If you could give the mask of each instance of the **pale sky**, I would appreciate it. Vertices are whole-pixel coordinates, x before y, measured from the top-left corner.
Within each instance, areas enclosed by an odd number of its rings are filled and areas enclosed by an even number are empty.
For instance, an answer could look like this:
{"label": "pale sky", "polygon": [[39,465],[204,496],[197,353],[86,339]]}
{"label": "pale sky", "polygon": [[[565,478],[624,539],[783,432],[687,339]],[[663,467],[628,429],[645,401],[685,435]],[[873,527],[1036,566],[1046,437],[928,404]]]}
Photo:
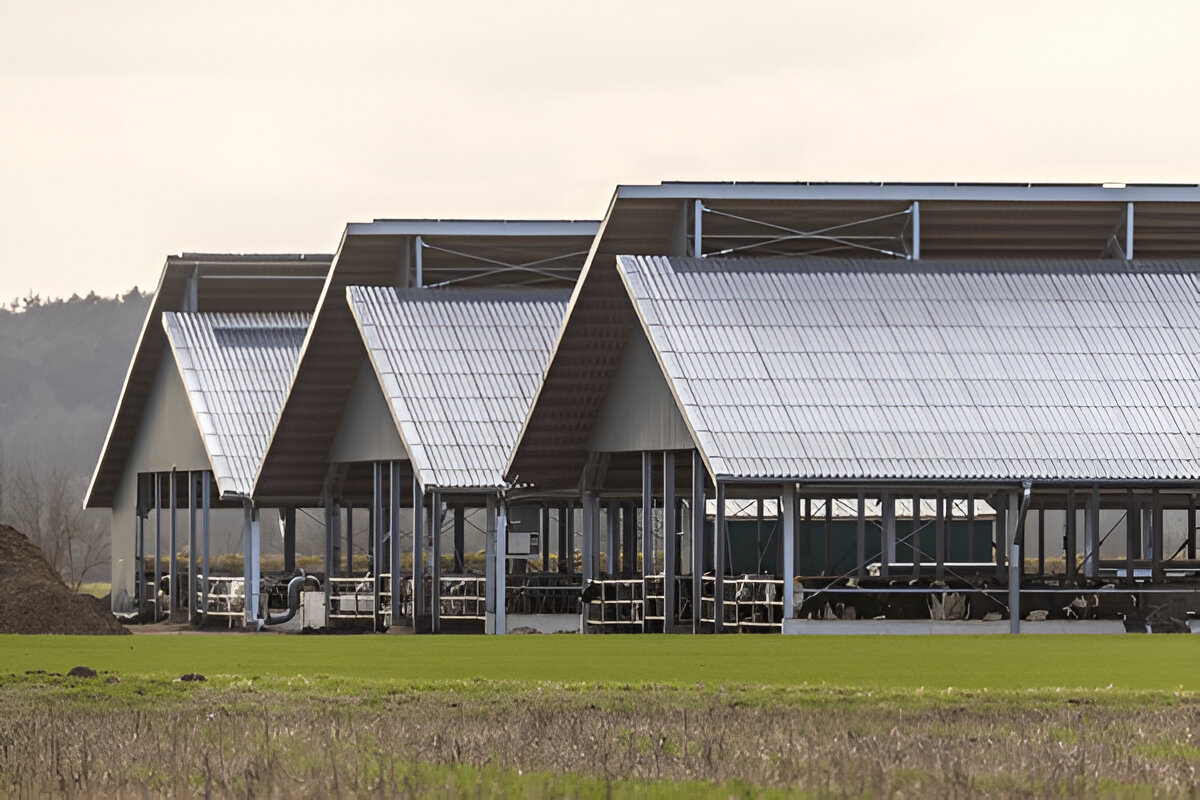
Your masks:
{"label": "pale sky", "polygon": [[356,2],[39,2],[0,0],[0,303],[33,291],[49,297],[153,287],[166,254],[184,252],[333,252],[345,223],[387,217],[600,218],[616,184],[687,180],[1130,182],[1200,183],[1200,3],[737,2],[715,1],[380,3]]}

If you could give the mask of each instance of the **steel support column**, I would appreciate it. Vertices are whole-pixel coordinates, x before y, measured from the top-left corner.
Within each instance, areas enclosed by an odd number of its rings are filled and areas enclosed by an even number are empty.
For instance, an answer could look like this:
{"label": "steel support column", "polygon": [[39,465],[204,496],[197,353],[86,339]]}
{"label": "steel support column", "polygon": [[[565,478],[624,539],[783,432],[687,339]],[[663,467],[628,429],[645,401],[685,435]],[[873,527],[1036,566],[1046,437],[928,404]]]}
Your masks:
{"label": "steel support column", "polygon": [[865,491],[860,490],[857,497],[856,520],[856,540],[855,544],[856,558],[856,566],[855,573],[857,579],[861,580],[867,578],[866,549]]}
{"label": "steel support column", "polygon": [[[417,619],[424,615],[423,559],[424,551],[424,521],[423,517],[425,494],[414,473],[412,488],[412,527],[413,533],[412,556],[412,615],[414,632],[417,628]],[[399,472],[400,462],[392,462],[392,481],[395,488],[393,492],[393,516],[398,522],[399,514]],[[393,557],[393,561],[399,571],[399,555]],[[398,524],[393,533],[393,541],[397,538]],[[393,612],[393,622],[397,621],[397,613]]]}
{"label": "steel support column", "polygon": [[[372,605],[373,617],[373,629],[378,631],[380,626],[380,618],[382,587],[382,574],[386,571],[390,571],[390,561],[385,563],[383,557],[383,464],[375,460],[372,464],[373,482],[371,508],[369,516],[371,530],[370,534],[372,554],[371,566],[374,600]],[[390,578],[391,582],[391,606],[401,601],[396,588],[399,576],[393,573]]]}
{"label": "steel support column", "polygon": [[1077,572],[1076,560],[1077,544],[1077,508],[1075,494],[1075,489],[1072,487],[1067,489],[1065,518],[1064,545],[1065,575],[1067,580],[1075,580]]}
{"label": "steel support column", "polygon": [[793,482],[782,486],[781,503],[778,516],[781,526],[782,557],[781,562],[783,584],[782,589],[783,612],[782,619],[786,621],[792,618],[795,603],[794,560],[796,525],[797,488]]}
{"label": "steel support column", "polygon": [[675,611],[676,607],[675,597],[676,593],[676,557],[677,537],[676,533],[675,474],[675,454],[666,450],[663,454],[663,500],[662,505],[664,558],[663,562],[664,632],[671,633],[676,623]]}
{"label": "steel support column", "polygon": [[201,471],[202,486],[201,491],[203,546],[202,563],[201,608],[205,620],[208,612],[209,590],[210,540],[211,475],[210,471]]}
{"label": "steel support column", "polygon": [[260,549],[261,541],[260,512],[248,499],[243,501],[244,529],[244,584],[245,606],[244,622],[247,627],[258,628],[260,619],[260,594],[261,590],[260,567]]}
{"label": "steel support column", "polygon": [[431,536],[431,601],[430,605],[431,625],[431,632],[436,633],[440,632],[441,568],[441,545],[440,547],[442,518],[441,507],[441,496],[439,492],[433,490],[430,494],[430,518],[429,525]]}
{"label": "steel support column", "polygon": [[890,565],[895,563],[897,553],[896,518],[895,497],[886,491],[881,494],[882,534],[883,544],[880,571],[881,577],[888,577],[890,573]]}
{"label": "steel support column", "polygon": [[155,472],[154,477],[155,510],[154,583],[153,591],[154,615],[154,621],[158,622],[161,617],[160,597],[161,574],[161,473]]}
{"label": "steel support column", "polygon": [[453,511],[454,573],[459,574],[465,573],[465,517],[463,505],[455,505]]}
{"label": "steel support column", "polygon": [[[592,516],[592,507],[594,500],[592,492],[584,491],[583,496],[582,559],[581,558],[582,580],[584,585],[596,578],[596,574],[594,570],[595,522]],[[586,624],[583,629],[586,630]]]}
{"label": "steel support column", "polygon": [[946,515],[945,510],[946,498],[943,492],[937,492],[935,498],[936,511],[935,516],[935,580],[944,581],[946,570],[945,566],[947,549],[946,534]]}
{"label": "steel support column", "polygon": [[496,611],[496,632],[502,635],[507,633],[506,605],[507,551],[507,508],[501,501],[498,511],[496,525],[496,536],[498,553],[497,562],[497,581],[496,592],[497,596]]}
{"label": "steel support column", "polygon": [[605,544],[606,552],[606,574],[611,577],[617,576],[620,572],[620,561],[617,534],[619,508],[616,503],[610,502],[606,504],[605,534],[606,538]]}
{"label": "steel support column", "polygon": [[912,259],[921,259],[921,233],[920,210],[920,205],[919,201],[913,201],[911,208],[912,238]]}
{"label": "steel support column", "polygon": [[701,619],[703,564],[703,545],[705,514],[704,490],[705,486],[705,469],[699,450],[692,450],[691,474],[692,480],[689,500],[691,521],[690,528],[690,541],[692,581],[692,605],[693,633],[698,633],[702,630]]}
{"label": "steel support column", "polygon": [[1084,550],[1083,568],[1085,578],[1098,578],[1099,566],[1099,545],[1100,541],[1099,528],[1100,505],[1099,496],[1099,486],[1093,486],[1089,495],[1085,513]]}
{"label": "steel support column", "polygon": [[653,513],[652,474],[653,464],[651,451],[643,451],[641,455],[642,475],[641,516],[642,525],[641,548],[642,559],[641,572],[643,583],[643,611],[642,628],[646,631],[648,623],[647,618],[651,612],[647,582],[647,578],[655,573],[655,564],[653,544]]}
{"label": "steel support column", "polygon": [[724,583],[726,535],[725,526],[725,506],[726,488],[724,483],[718,479],[716,483],[716,512],[714,528],[714,632],[719,633],[723,631],[723,587]]}
{"label": "steel support column", "polygon": [[288,507],[280,510],[279,514],[282,531],[283,547],[283,569],[289,573],[295,570],[296,564],[296,511],[294,507]]}
{"label": "steel support column", "polygon": [[[346,547],[345,575],[350,577],[355,575],[354,562],[354,517],[353,512],[354,508],[352,502],[348,502],[346,506],[346,533],[345,537]],[[294,530],[295,510],[291,508],[293,531],[293,559],[294,557]]]}
{"label": "steel support column", "polygon": [[1010,625],[1010,633],[1017,635],[1020,631],[1020,602],[1021,580],[1023,569],[1021,561],[1021,546],[1017,538],[1020,510],[1020,502],[1018,493],[1014,492],[1008,494],[1006,519],[1007,531],[1007,540],[1010,544],[1008,575],[1008,586]]}
{"label": "steel support column", "polygon": [[177,533],[178,497],[177,472],[173,467],[169,475],[170,509],[170,548],[168,566],[169,571],[168,592],[168,614],[171,621],[177,621],[178,599],[179,594],[178,579],[178,546]]}
{"label": "steel support column", "polygon": [[198,585],[197,574],[197,543],[197,473],[189,470],[186,474],[187,488],[188,518],[188,562],[186,588],[183,594],[186,601],[187,618],[188,624],[195,624],[197,618],[196,607],[196,598]]}
{"label": "steel support column", "polygon": [[498,581],[496,573],[498,532],[497,527],[497,500],[494,494],[489,493],[486,502],[485,533],[485,634],[496,634],[496,586]]}

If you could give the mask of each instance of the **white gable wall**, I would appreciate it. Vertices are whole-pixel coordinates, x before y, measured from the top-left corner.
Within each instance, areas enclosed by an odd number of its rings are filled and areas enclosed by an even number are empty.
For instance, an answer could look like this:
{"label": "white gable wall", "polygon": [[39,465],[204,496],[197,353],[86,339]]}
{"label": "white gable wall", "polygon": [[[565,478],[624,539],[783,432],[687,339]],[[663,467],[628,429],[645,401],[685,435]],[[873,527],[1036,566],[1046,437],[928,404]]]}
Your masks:
{"label": "white gable wall", "polygon": [[328,457],[328,463],[344,463],[401,460],[408,460],[408,455],[398,432],[387,401],[383,394],[376,375],[368,359],[364,357],[356,378],[342,419]]}
{"label": "white gable wall", "polygon": [[597,452],[632,452],[648,450],[678,450],[694,448],[693,441],[644,333],[639,327],[632,335],[596,420],[589,444],[589,450]]}

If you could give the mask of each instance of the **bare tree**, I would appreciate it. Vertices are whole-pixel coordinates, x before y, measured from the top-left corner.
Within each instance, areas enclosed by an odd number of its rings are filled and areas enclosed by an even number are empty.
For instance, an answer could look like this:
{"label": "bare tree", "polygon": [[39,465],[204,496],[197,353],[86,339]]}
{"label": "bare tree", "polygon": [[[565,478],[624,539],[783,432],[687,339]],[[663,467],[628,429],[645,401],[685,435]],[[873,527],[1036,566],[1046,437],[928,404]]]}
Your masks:
{"label": "bare tree", "polygon": [[73,589],[77,590],[89,573],[107,564],[109,556],[109,539],[103,516],[83,509],[84,481],[59,464],[43,464],[27,452],[16,465],[10,462],[5,466],[0,466],[0,520],[26,535],[43,553],[47,561]]}

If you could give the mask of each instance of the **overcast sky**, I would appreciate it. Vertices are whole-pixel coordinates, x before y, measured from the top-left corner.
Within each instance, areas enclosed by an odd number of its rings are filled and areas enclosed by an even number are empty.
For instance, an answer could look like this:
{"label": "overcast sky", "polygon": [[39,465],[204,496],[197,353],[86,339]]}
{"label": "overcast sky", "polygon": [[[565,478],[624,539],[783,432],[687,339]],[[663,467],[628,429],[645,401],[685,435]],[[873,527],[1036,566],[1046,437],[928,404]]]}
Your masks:
{"label": "overcast sky", "polygon": [[385,217],[600,218],[616,184],[684,180],[1200,182],[1200,3],[735,2],[715,1],[400,3],[318,2],[0,2],[0,303],[32,291],[49,297],[153,287],[166,254],[182,252],[333,252],[345,223]]}

